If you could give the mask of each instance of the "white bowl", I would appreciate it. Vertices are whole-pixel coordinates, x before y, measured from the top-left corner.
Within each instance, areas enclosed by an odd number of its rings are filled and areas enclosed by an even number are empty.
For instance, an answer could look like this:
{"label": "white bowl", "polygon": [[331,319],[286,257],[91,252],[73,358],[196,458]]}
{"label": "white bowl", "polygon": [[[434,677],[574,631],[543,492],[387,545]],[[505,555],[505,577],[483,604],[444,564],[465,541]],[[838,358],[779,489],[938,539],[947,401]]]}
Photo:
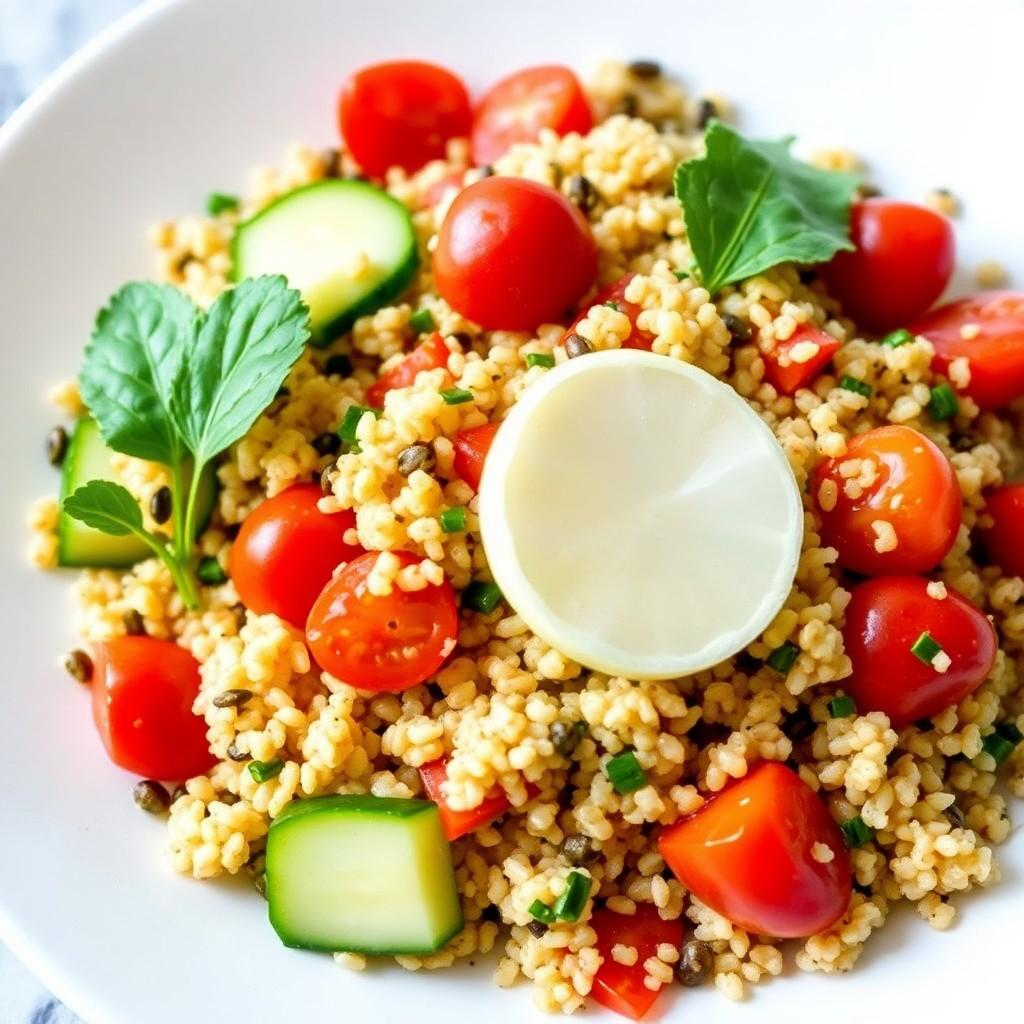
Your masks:
{"label": "white bowl", "polygon": [[[350,68],[372,60],[417,55],[451,64],[478,87],[523,63],[560,60],[585,70],[603,56],[660,58],[696,90],[720,90],[735,100],[742,127],[766,134],[798,133],[804,145],[847,145],[868,157],[874,178],[890,193],[919,199],[931,186],[947,186],[965,201],[957,227],[961,268],[998,257],[1024,282],[1019,101],[1024,92],[1024,5],[994,0],[739,3],[680,0],[494,3],[308,0],[184,0],[148,6],[131,15],[69,63],[0,131],[0,414],[9,476],[0,513],[0,587],[6,655],[0,771],[0,936],[90,1024],[141,1024],[345,1020],[438,1024],[484,1017],[493,1024],[534,1020],[526,985],[503,993],[491,987],[489,966],[413,976],[392,965],[350,975],[322,956],[284,950],[266,924],[264,904],[242,885],[195,883],[174,876],[163,859],[164,829],[132,806],[130,777],[107,762],[91,722],[87,694],[66,678],[57,663],[71,641],[65,620],[67,576],[38,576],[25,565],[24,509],[35,496],[55,493],[57,480],[42,455],[42,437],[57,418],[42,397],[49,381],[76,373],[94,313],[117,285],[150,272],[144,229],[153,220],[199,209],[207,191],[238,189],[252,164],[275,161],[292,139],[327,145],[335,140],[334,101],[339,82]],[[715,1021],[896,1020],[940,1011],[944,1018],[996,1019],[1019,986],[1024,840],[1018,835],[999,851],[1005,878],[998,892],[965,901],[954,933],[937,936],[912,914],[901,914],[870,942],[860,967],[846,978],[789,977],[755,989],[751,1008],[735,1007],[710,991],[678,991],[660,1003],[665,1017],[711,1014]]]}

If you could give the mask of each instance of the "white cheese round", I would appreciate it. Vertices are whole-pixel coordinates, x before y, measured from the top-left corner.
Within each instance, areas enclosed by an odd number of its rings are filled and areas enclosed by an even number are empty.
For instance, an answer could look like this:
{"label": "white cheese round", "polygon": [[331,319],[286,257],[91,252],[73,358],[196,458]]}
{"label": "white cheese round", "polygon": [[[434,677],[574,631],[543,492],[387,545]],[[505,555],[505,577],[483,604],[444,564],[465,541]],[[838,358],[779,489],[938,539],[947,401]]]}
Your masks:
{"label": "white cheese round", "polygon": [[671,358],[633,349],[583,355],[553,370],[527,390],[501,426],[486,459],[478,502],[482,537],[492,574],[508,602],[536,634],[561,652],[591,669],[635,679],[679,677],[717,664],[748,645],[770,624],[791,590],[801,546],[803,515],[800,493],[784,452],[767,426],[735,391],[705,372]]}

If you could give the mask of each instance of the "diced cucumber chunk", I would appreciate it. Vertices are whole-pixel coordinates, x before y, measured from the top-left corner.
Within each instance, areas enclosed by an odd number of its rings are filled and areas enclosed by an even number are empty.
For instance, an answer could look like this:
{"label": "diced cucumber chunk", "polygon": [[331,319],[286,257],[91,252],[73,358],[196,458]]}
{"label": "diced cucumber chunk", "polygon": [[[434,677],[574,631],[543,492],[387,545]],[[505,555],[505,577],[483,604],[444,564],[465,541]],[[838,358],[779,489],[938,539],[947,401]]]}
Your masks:
{"label": "diced cucumber chunk", "polygon": [[434,953],[462,929],[463,921],[449,845],[444,836],[436,804],[426,801],[354,795],[338,795],[294,801],[271,825],[266,848],[266,890],[271,924],[285,945],[296,948],[386,955]]}
{"label": "diced cucumber chunk", "polygon": [[409,210],[390,195],[365,181],[331,179],[306,185],[284,195],[237,227],[232,246],[234,280],[265,274],[284,274],[290,285],[300,291],[309,308],[314,344],[323,345],[350,327],[357,317],[371,312],[398,296],[411,283],[418,261],[416,239]]}

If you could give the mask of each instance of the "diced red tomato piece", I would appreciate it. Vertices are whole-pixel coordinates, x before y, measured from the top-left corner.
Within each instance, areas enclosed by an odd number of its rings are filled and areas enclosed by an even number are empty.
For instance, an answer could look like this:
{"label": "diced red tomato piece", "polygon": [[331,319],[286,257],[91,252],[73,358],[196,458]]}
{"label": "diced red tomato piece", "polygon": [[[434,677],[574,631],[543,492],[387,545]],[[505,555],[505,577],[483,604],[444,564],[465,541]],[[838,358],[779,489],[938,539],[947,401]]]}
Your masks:
{"label": "diced red tomato piece", "polygon": [[446,771],[447,758],[441,758],[420,767],[419,771],[427,797],[437,804],[445,836],[450,842],[489,824],[508,810],[510,805],[505,793],[500,790],[485,798],[477,807],[470,810],[461,811],[452,809],[448,803],[443,791],[443,785],[447,778]]}
{"label": "diced red tomato piece", "polygon": [[386,393],[392,390],[413,385],[419,372],[446,367],[449,351],[440,333],[434,332],[398,364],[385,372],[367,389],[366,396],[369,404],[379,409],[383,406]]}
{"label": "diced red tomato piece", "polygon": [[478,491],[483,471],[485,459],[499,427],[499,423],[491,422],[477,427],[461,431],[455,437],[453,443],[455,451],[454,458],[454,467],[459,477]]}
{"label": "diced red tomato piece", "polygon": [[585,319],[591,306],[614,302],[619,310],[628,317],[632,326],[631,332],[622,345],[623,348],[638,349],[650,351],[654,340],[655,335],[637,326],[637,318],[643,310],[643,306],[625,299],[626,288],[636,275],[635,273],[628,273],[603,289],[582,309],[564,334],[563,342],[575,331],[580,322]]}
{"label": "diced red tomato piece", "polygon": [[992,526],[983,531],[983,537],[989,556],[1008,575],[1024,576],[1024,482],[1000,487],[987,493],[985,511],[992,520]]}
{"label": "diced red tomato piece", "polygon": [[[811,324],[804,323],[798,326],[789,338],[777,343],[773,351],[762,356],[765,364],[765,378],[780,394],[791,396],[798,390],[809,386],[832,359],[841,346],[839,341],[823,330]],[[792,355],[796,345],[810,343],[817,346],[817,352],[808,359],[798,362],[793,360]]]}

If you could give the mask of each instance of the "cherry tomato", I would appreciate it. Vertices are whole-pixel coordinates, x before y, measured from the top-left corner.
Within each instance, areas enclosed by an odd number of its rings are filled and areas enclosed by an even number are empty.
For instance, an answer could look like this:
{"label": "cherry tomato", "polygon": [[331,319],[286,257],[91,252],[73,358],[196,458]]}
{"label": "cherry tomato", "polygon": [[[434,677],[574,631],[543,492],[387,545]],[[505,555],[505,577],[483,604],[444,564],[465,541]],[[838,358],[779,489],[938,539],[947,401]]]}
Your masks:
{"label": "cherry tomato", "polygon": [[581,321],[585,319],[591,306],[613,302],[619,310],[629,318],[631,325],[630,334],[622,344],[623,348],[639,349],[650,351],[654,340],[655,335],[638,327],[637,318],[643,310],[642,306],[625,299],[626,288],[636,275],[635,273],[628,273],[603,289],[579,313],[565,333],[563,342],[573,333]]}
{"label": "cherry tomato", "polygon": [[[808,936],[830,926],[845,912],[851,896],[852,882],[849,856],[840,831],[823,802],[795,772],[778,762],[762,762],[743,778],[728,786],[692,815],[663,830],[659,842],[660,851],[674,874],[696,897],[735,924],[751,932],[785,938]],[[825,864],[814,855],[815,844],[827,845],[834,856]]]}
{"label": "cherry tomato", "polygon": [[[911,332],[927,337],[935,349],[934,366],[947,376],[949,364],[956,358],[966,357],[972,374],[965,391],[983,409],[994,409],[1008,404],[1024,394],[1024,293],[993,291],[965,298],[939,307],[911,325]],[[970,337],[965,337],[960,331],[966,327]]]}
{"label": "cherry tomato", "polygon": [[[855,699],[859,712],[880,711],[888,715],[892,725],[898,728],[921,718],[928,718],[969,695],[985,680],[994,663],[997,651],[996,634],[990,621],[975,605],[949,586],[943,599],[927,595],[928,580],[918,576],[887,576],[866,581],[854,588],[844,626],[844,646],[853,664],[853,674],[842,683]],[[921,660],[911,649],[925,631],[952,661],[945,671]]]}
{"label": "cherry tomato", "polygon": [[299,483],[259,504],[243,523],[229,555],[229,572],[240,599],[246,607],[260,614],[273,613],[300,629],[304,628],[311,607],[338,565],[362,554],[362,547],[345,543],[344,533],[355,525],[355,515],[350,509],[327,515],[319,511],[318,502],[323,495],[319,485]]}
{"label": "cherry tomato", "polygon": [[378,408],[383,407],[385,394],[391,390],[412,386],[419,372],[446,367],[449,351],[440,333],[434,332],[398,364],[380,375],[376,381],[366,390],[366,397],[371,406]]}
{"label": "cherry tomato", "polygon": [[454,450],[454,468],[459,477],[466,482],[475,490],[479,490],[485,459],[500,424],[492,422],[483,425],[458,432],[453,440]]}
{"label": "cherry tomato", "polygon": [[497,82],[480,100],[476,108],[471,139],[473,160],[479,166],[491,164],[515,143],[536,141],[542,129],[549,128],[562,136],[570,132],[587,133],[593,126],[593,116],[582,88],[574,73],[567,66],[552,65],[524,69]]}
{"label": "cherry tomato", "polygon": [[510,805],[505,793],[499,789],[492,795],[487,797],[474,809],[463,811],[454,810],[448,804],[443,791],[443,784],[446,780],[446,758],[442,758],[419,767],[419,771],[425,792],[428,798],[438,805],[443,830],[447,840],[452,841],[489,824],[508,810]]}
{"label": "cherry tomato", "polygon": [[[310,612],[306,630],[309,648],[320,666],[335,677],[358,688],[381,692],[399,692],[427,680],[442,664],[455,645],[458,617],[454,591],[448,581],[409,593],[396,587],[386,596],[371,594],[366,581],[378,558],[378,551],[362,554],[339,571],[324,588]],[[419,559],[409,552],[395,552],[402,568],[418,563]]]}
{"label": "cherry tomato", "polygon": [[901,327],[925,312],[943,292],[953,271],[955,256],[954,235],[949,221],[940,214],[923,206],[881,198],[870,198],[854,204],[851,216],[851,232],[856,251],[838,253],[822,270],[822,276],[830,292],[840,300],[844,312],[862,325],[880,331]]}
{"label": "cherry tomato", "polygon": [[997,488],[987,493],[985,510],[993,524],[982,532],[984,543],[990,557],[1007,575],[1024,577],[1024,482]]}
{"label": "cherry tomato", "polygon": [[[793,396],[798,389],[808,387],[827,365],[841,346],[840,342],[825,331],[811,324],[798,325],[788,339],[778,342],[772,352],[761,355],[765,365],[765,378],[781,395]],[[800,362],[794,361],[793,354],[795,347],[809,342],[817,347],[817,352]]]}
{"label": "cherry tomato", "polygon": [[468,93],[461,79],[442,67],[423,62],[397,61],[370,65],[355,72],[344,82],[339,101],[339,124],[342,137],[355,160],[367,175],[382,178],[389,167],[397,165],[412,173],[431,160],[444,157],[447,141],[452,138],[468,136],[473,118]]}
{"label": "cherry tomato", "polygon": [[132,635],[93,645],[92,707],[94,720],[111,760],[124,769],[146,777],[161,780],[183,780],[208,771],[218,760],[209,750],[204,719],[191,711],[200,686],[199,664],[188,651],[173,642]]}
{"label": "cherry tomato", "polygon": [[[898,424],[870,430],[851,439],[844,456],[824,461],[816,470],[812,489],[821,510],[823,544],[837,549],[839,563],[846,569],[869,575],[925,572],[935,567],[949,552],[957,536],[962,516],[962,499],[957,481],[949,461],[937,446],[918,431]],[[858,497],[847,497],[842,469],[851,460],[868,460],[873,464],[875,479]],[[886,544],[875,529],[875,523],[892,525],[898,542],[892,550],[878,550]],[[830,480],[836,498],[832,507],[822,507],[822,483]]]}
{"label": "cherry tomato", "polygon": [[[683,922],[679,919],[664,922],[654,906],[642,903],[637,905],[635,914],[625,915],[603,908],[594,911],[588,923],[597,933],[596,948],[604,959],[593,980],[591,994],[596,1001],[611,1010],[634,1020],[640,1020],[650,1009],[660,994],[644,985],[646,974],[643,964],[646,960],[657,955],[658,944],[667,943],[678,949],[683,943]],[[635,947],[638,954],[635,964],[628,966],[616,962],[611,955],[615,944]]]}
{"label": "cherry tomato", "polygon": [[591,287],[597,273],[597,251],[587,223],[575,206],[554,189],[531,180],[490,176],[467,187],[455,198],[441,226],[433,259],[433,270],[437,289],[455,310],[485,328],[532,331],[542,323],[560,321]]}

